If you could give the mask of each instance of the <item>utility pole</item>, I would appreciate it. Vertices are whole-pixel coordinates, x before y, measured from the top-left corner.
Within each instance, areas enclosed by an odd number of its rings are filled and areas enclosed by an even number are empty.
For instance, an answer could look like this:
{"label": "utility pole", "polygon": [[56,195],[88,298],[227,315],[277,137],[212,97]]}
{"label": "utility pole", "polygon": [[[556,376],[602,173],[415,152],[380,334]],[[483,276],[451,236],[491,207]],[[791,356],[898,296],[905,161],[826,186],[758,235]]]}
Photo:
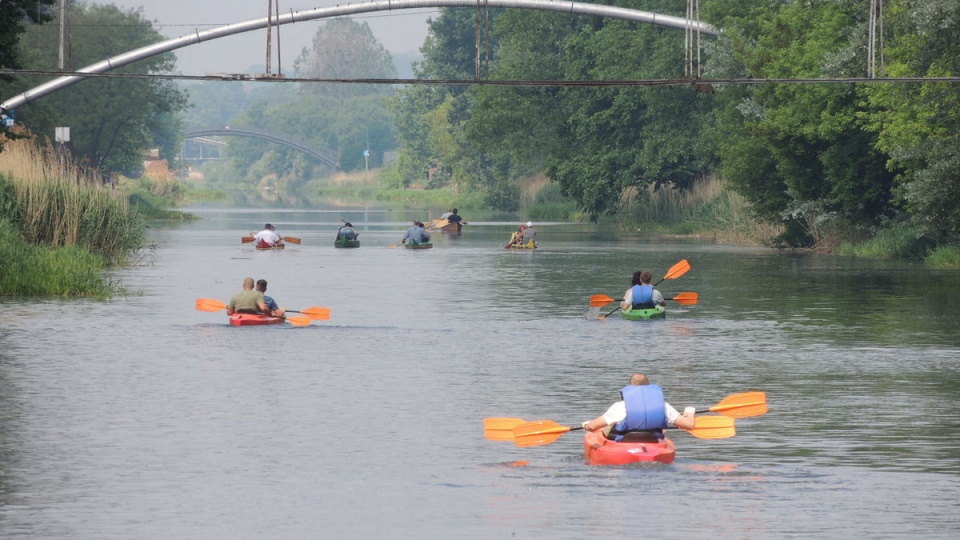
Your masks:
{"label": "utility pole", "polygon": [[268,0],[268,14],[267,35],[266,54],[265,71],[267,75],[271,74],[271,41],[272,43],[271,31],[273,12],[272,0]]}
{"label": "utility pole", "polygon": [[62,72],[64,68],[64,46],[65,24],[66,13],[65,10],[65,0],[60,0],[60,9],[59,32],[59,45],[58,68]]}

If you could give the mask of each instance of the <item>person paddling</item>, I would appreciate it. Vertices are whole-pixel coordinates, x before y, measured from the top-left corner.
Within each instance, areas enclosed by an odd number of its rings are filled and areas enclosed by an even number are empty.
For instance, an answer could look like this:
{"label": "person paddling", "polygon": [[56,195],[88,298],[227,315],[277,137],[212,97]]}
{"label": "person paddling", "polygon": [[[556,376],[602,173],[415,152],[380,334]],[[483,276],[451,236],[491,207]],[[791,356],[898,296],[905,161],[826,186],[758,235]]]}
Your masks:
{"label": "person paddling", "polygon": [[268,308],[264,302],[263,293],[254,290],[254,278],[248,277],[243,280],[242,290],[234,295],[227,306],[226,311],[227,315],[232,315],[236,313],[259,314],[267,312]]}
{"label": "person paddling", "polygon": [[345,222],[344,224],[338,231],[336,239],[357,240],[359,235],[353,228],[352,224],[349,222]]}
{"label": "person paddling", "polygon": [[411,241],[413,245],[417,245],[427,243],[430,241],[430,235],[424,230],[424,224],[414,219],[413,224],[406,232],[401,241],[401,244],[406,244],[407,240]]}
{"label": "person paddling", "polygon": [[621,303],[621,309],[625,310],[634,309],[648,309],[661,307],[665,306],[665,300],[662,294],[651,285],[652,275],[651,271],[638,271],[633,274],[632,279],[631,287],[624,293],[624,297]]}
{"label": "person paddling", "polygon": [[267,280],[261,279],[256,281],[256,291],[260,292],[263,296],[263,303],[267,309],[262,312],[265,314],[282,318],[285,316],[285,309],[279,306],[273,298],[265,294],[267,289]]}
{"label": "person paddling", "polygon": [[665,402],[662,389],[659,385],[651,384],[645,374],[638,372],[631,376],[628,386],[621,389],[621,400],[615,403],[600,417],[582,423],[583,429],[592,432],[602,430],[607,438],[617,441],[640,441],[645,438],[664,439],[663,430],[672,427],[690,430],[695,427],[695,407],[686,407],[682,415],[673,407]]}
{"label": "person paddling", "polygon": [[259,232],[253,237],[257,248],[271,248],[283,245],[282,237],[275,231],[275,227],[271,224],[267,223],[262,231]]}

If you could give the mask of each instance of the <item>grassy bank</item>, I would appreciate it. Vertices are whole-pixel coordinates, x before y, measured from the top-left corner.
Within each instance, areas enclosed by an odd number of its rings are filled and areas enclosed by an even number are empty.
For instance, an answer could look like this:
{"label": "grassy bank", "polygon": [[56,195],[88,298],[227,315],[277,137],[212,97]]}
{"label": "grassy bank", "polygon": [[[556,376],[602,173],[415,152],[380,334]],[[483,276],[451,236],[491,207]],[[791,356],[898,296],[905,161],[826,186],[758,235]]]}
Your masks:
{"label": "grassy bank", "polygon": [[711,177],[700,181],[690,190],[683,192],[671,188],[638,190],[633,188],[626,190],[621,198],[618,211],[618,217],[624,229],[644,233],[681,235],[702,237],[716,242],[743,245],[768,245],[782,230],[777,226],[760,222],[753,217],[749,203],[741,196],[727,188],[724,181]]}
{"label": "grassy bank", "polygon": [[144,218],[131,207],[123,195],[102,186],[98,176],[70,163],[61,164],[51,148],[39,148],[30,140],[19,140],[5,143],[5,150],[0,155],[0,249],[3,268],[0,296],[42,296],[105,295],[118,291],[115,286],[103,280],[98,271],[106,266],[121,264],[143,244]]}

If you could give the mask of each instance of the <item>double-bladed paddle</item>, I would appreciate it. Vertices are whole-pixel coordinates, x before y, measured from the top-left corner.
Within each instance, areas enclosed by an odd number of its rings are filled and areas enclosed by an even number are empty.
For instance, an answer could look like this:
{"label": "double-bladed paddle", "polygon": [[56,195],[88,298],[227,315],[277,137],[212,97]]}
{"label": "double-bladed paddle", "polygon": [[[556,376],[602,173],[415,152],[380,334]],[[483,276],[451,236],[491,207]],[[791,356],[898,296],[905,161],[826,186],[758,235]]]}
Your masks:
{"label": "double-bladed paddle", "polygon": [[[698,302],[698,294],[694,292],[681,292],[669,298],[664,299],[668,301],[675,301],[679,304],[684,305],[696,305]],[[622,299],[615,299],[605,295],[596,294],[590,297],[590,307],[602,307],[614,301],[622,301]]]}
{"label": "double-bladed paddle", "polygon": [[[309,325],[312,320],[329,320],[330,314],[329,308],[311,307],[300,311],[288,310],[286,311],[304,314],[306,316],[298,316],[286,317],[284,320],[295,326],[302,326]],[[215,299],[205,298],[200,298],[195,300],[195,309],[207,312],[214,312],[226,309],[227,305],[221,301]]]}
{"label": "double-bladed paddle", "polygon": [[[298,237],[293,237],[285,236],[281,238],[285,242],[293,244],[300,245],[302,240]],[[241,236],[241,243],[252,243],[255,239],[253,235],[249,236]]]}
{"label": "double-bladed paddle", "polygon": [[[564,426],[549,420],[542,420],[521,424],[514,428],[514,444],[521,447],[537,446],[550,444],[555,441],[566,432],[585,429],[581,426],[574,427]],[[697,417],[694,428],[685,431],[698,438],[707,439],[721,439],[735,436],[735,419],[719,415],[715,416]]]}
{"label": "double-bladed paddle", "polygon": [[[706,409],[695,410],[697,414],[712,412],[718,413],[731,419],[753,417],[763,415],[768,411],[765,393],[760,391],[730,394],[715,405]],[[511,417],[493,417],[484,419],[484,437],[490,440],[515,440],[514,430],[521,425],[528,423],[521,418]],[[697,425],[707,431],[706,424]],[[580,428],[570,428],[570,430]]]}

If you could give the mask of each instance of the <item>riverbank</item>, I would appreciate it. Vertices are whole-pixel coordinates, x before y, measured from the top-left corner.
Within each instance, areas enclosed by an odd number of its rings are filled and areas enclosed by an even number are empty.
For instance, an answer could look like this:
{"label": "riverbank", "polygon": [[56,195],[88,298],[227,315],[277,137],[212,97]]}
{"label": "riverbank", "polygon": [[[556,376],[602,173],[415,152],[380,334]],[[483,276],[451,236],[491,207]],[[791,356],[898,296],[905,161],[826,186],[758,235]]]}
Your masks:
{"label": "riverbank", "polygon": [[145,224],[143,216],[130,206],[123,194],[101,185],[100,179],[89,171],[72,163],[61,163],[52,148],[37,146],[32,139],[5,141],[4,151],[0,153],[0,296],[86,296],[105,297],[122,291],[119,285],[101,275],[104,268],[125,264],[143,245]]}

